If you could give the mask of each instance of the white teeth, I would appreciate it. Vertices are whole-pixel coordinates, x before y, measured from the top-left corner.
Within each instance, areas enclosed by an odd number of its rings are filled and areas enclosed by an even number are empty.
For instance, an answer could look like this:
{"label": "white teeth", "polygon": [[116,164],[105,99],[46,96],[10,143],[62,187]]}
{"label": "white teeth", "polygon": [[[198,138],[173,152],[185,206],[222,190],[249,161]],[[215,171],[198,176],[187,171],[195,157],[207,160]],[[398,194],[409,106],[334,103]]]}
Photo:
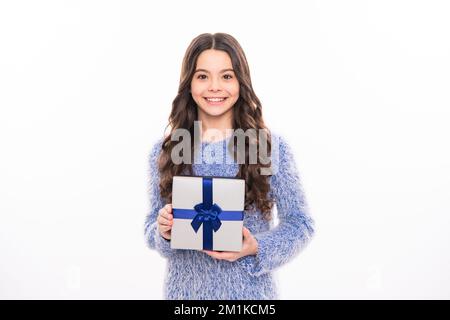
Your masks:
{"label": "white teeth", "polygon": [[225,100],[225,98],[206,98],[208,101],[213,102],[219,102]]}

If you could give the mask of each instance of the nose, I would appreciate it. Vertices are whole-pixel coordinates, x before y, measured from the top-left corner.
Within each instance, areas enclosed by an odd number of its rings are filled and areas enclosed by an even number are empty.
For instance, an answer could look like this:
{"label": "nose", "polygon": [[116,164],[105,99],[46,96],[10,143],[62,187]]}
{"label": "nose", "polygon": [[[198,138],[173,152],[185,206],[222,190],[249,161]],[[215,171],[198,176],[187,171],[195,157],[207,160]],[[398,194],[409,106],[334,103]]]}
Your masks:
{"label": "nose", "polygon": [[210,83],[209,90],[210,91],[220,91],[220,85],[219,80],[213,77]]}

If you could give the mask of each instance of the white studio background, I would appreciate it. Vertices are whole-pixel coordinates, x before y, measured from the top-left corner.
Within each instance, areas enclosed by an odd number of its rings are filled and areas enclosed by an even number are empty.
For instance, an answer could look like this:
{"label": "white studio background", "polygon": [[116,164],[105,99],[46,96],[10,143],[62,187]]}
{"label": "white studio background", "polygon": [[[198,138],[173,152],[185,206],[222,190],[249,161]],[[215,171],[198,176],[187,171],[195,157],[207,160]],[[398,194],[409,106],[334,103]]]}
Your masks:
{"label": "white studio background", "polygon": [[288,139],[294,151],[311,212],[316,221],[317,236],[302,253],[276,273],[281,299],[383,299],[450,298],[450,154],[448,146],[450,111],[450,4],[446,1],[227,1],[1,1],[0,9],[0,299],[161,299],[166,261],[144,244],[143,223],[149,207],[147,189],[148,153],[153,143],[162,135],[178,83],[182,57],[190,41],[201,32],[227,32],[237,38],[248,57],[255,91],[262,102],[266,122]]}

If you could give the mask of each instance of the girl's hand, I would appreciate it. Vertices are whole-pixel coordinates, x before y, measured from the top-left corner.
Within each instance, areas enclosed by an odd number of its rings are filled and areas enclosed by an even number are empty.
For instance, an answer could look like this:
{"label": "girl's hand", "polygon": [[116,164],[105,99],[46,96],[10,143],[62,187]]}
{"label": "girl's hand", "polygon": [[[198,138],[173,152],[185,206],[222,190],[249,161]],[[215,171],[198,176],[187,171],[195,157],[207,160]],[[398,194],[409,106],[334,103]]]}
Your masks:
{"label": "girl's hand", "polygon": [[247,228],[243,227],[243,241],[242,250],[239,252],[229,252],[225,251],[221,252],[206,250],[201,250],[210,256],[216,259],[220,259],[226,260],[231,262],[235,261],[240,258],[249,255],[256,255],[258,250],[258,242]]}
{"label": "girl's hand", "polygon": [[173,223],[172,205],[167,203],[164,207],[159,210],[157,220],[158,225],[158,229],[162,237],[163,237],[168,240],[172,239],[171,238],[171,231]]}

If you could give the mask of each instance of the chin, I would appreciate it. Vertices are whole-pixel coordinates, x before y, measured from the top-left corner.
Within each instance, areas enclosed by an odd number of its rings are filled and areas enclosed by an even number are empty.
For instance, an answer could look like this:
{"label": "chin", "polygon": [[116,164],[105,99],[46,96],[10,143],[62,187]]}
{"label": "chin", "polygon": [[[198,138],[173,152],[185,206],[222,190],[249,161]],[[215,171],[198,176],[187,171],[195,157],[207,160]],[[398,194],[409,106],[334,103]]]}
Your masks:
{"label": "chin", "polygon": [[213,117],[217,117],[221,116],[227,112],[215,111],[217,112],[212,112],[205,110],[203,110],[206,115]]}
{"label": "chin", "polygon": [[220,116],[230,111],[231,108],[223,108],[225,107],[216,108],[209,106],[202,106],[202,111],[209,116]]}

